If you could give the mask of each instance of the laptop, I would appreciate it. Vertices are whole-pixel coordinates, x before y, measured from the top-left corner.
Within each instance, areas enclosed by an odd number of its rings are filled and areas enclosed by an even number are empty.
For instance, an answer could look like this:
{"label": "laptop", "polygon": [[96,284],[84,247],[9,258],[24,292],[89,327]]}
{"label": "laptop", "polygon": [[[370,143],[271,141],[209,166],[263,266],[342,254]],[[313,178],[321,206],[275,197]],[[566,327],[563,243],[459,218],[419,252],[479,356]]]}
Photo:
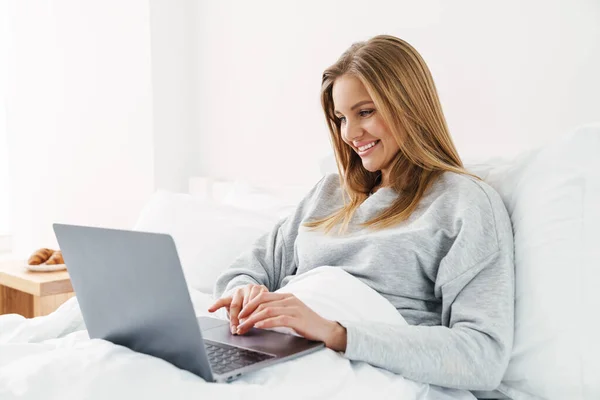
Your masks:
{"label": "laptop", "polygon": [[163,234],[59,224],[53,226],[90,338],[100,338],[161,359],[197,375],[209,382],[229,382],[247,373],[310,353],[322,348],[325,344],[296,336],[255,328],[244,335],[231,335],[229,321],[206,317],[196,318],[174,240],[170,235]]}

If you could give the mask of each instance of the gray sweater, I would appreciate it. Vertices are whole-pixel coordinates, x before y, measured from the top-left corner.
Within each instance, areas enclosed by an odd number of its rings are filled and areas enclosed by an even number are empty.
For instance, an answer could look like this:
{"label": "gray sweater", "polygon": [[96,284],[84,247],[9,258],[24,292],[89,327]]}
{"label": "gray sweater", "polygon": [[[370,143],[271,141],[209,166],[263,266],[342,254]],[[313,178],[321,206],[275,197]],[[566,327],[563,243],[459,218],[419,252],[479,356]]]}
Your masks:
{"label": "gray sweater", "polygon": [[410,325],[403,327],[365,322],[337,321],[347,329],[347,346],[344,356],[352,360],[364,361],[416,381],[448,387],[473,390],[490,390],[498,387],[508,363],[513,341],[514,307],[514,256],[512,226],[506,209],[499,195],[487,184],[465,175],[445,171],[430,189],[408,221],[381,231],[360,228],[357,223],[366,221],[388,207],[399,194],[389,187],[381,188],[362,203],[351,221],[349,233],[342,236],[328,236],[301,226],[304,221],[329,215],[344,204],[338,174],[327,174],[311,189],[292,214],[278,222],[271,231],[257,240],[253,247],[241,255],[216,281],[215,296],[220,297],[224,292],[248,283],[263,284],[272,292],[287,284],[295,274],[301,274],[319,266],[339,266],[375,290],[393,304]]}

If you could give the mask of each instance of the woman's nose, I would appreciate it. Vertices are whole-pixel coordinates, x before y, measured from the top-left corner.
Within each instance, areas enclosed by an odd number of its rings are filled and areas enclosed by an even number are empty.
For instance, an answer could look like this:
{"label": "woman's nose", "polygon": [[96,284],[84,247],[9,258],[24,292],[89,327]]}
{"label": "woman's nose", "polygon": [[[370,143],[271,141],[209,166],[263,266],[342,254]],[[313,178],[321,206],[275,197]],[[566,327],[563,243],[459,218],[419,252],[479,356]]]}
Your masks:
{"label": "woman's nose", "polygon": [[359,124],[355,124],[347,123],[345,127],[344,137],[345,137],[347,141],[351,142],[363,136],[363,131]]}

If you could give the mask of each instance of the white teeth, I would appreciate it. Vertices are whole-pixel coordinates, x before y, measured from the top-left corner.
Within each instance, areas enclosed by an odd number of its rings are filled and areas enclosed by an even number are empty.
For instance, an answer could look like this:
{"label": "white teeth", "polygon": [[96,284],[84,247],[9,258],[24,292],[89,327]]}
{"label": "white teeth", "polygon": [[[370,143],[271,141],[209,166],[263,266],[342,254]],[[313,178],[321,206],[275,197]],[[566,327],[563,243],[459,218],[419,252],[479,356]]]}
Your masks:
{"label": "white teeth", "polygon": [[366,145],[359,147],[358,146],[358,150],[362,152],[367,150],[372,147],[377,143],[377,140]]}

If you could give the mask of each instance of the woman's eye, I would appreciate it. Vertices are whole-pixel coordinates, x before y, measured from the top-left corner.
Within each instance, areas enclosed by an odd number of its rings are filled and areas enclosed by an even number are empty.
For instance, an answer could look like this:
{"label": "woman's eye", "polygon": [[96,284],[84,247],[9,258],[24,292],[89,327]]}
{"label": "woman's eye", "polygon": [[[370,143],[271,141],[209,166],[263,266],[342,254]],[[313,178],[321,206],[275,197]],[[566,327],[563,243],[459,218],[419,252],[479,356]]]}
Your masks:
{"label": "woman's eye", "polygon": [[[361,117],[365,117],[370,115],[376,110],[362,110],[358,113]],[[346,118],[342,116],[338,116],[340,117],[337,117],[340,122],[341,123],[342,123],[346,122]]]}

